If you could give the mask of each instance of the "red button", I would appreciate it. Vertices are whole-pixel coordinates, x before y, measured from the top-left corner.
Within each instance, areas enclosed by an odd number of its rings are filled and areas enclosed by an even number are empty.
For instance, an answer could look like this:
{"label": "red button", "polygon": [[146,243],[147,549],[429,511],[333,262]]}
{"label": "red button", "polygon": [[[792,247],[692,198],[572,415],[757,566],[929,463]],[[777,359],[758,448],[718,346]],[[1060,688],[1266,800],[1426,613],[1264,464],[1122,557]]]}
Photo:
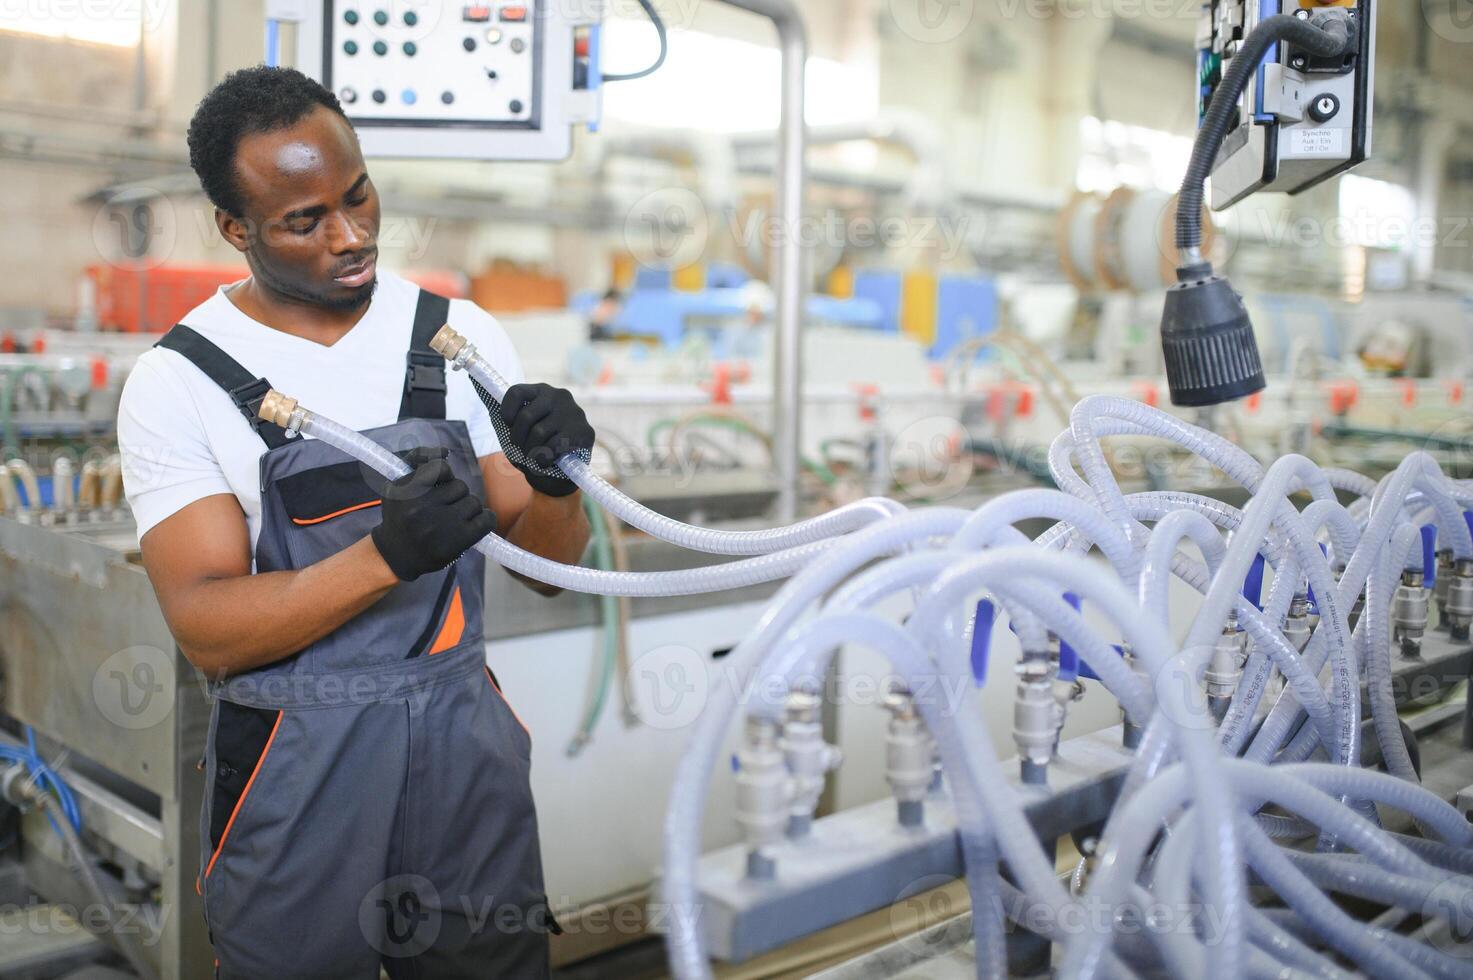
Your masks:
{"label": "red button", "polygon": [[526,6],[517,5],[519,6],[509,6],[501,8],[500,15],[500,19],[504,22],[524,22],[527,17],[527,10]]}
{"label": "red button", "polygon": [[463,20],[471,22],[485,22],[490,20],[492,15],[491,7],[488,5],[474,4],[476,5],[465,5],[463,9]]}

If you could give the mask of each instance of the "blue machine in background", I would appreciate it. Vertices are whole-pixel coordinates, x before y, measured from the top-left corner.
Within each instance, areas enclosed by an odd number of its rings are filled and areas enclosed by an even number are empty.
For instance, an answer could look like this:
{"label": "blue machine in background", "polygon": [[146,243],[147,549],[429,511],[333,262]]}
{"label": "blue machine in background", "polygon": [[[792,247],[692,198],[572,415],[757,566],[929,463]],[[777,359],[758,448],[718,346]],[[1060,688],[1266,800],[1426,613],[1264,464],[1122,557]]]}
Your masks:
{"label": "blue machine in background", "polygon": [[935,339],[928,353],[933,359],[943,357],[967,341],[993,333],[997,329],[999,316],[998,292],[995,281],[987,278],[970,276],[944,276],[939,280],[936,313]]}
{"label": "blue machine in background", "polygon": [[[672,274],[667,270],[640,267],[635,274],[634,288],[622,298],[622,307],[610,326],[615,334],[658,339],[665,346],[676,346],[693,330],[717,331],[750,314],[753,297],[744,287],[750,280],[739,267],[713,263],[706,271],[706,288],[694,292],[674,288]],[[920,329],[910,331],[928,346],[928,356],[934,359],[944,357],[959,345],[997,330],[999,313],[996,282],[983,276],[945,275],[935,281],[935,294],[919,305],[916,317]],[[831,325],[901,334],[905,297],[904,276],[892,270],[862,270],[855,273],[853,295],[847,298],[811,293],[805,301],[805,323]],[[595,293],[580,293],[571,302],[572,309],[587,314],[601,298]]]}
{"label": "blue machine in background", "polygon": [[[928,356],[934,359],[944,356],[966,341],[989,334],[997,329],[999,315],[996,283],[991,278],[967,275],[942,275],[936,281],[936,294],[916,316],[923,343],[929,334]],[[898,270],[860,270],[854,277],[854,296],[877,304],[882,312],[881,329],[897,333],[902,331],[905,296],[904,276]]]}

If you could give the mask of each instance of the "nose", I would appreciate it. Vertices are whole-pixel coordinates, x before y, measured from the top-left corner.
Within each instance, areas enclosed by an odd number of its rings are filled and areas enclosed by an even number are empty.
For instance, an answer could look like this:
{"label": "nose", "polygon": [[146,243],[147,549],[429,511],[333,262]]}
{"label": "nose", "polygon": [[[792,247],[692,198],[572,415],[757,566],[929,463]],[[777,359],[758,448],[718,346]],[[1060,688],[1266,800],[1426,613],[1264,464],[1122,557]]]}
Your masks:
{"label": "nose", "polygon": [[329,248],[333,254],[338,255],[359,251],[371,245],[372,241],[366,229],[355,221],[351,215],[338,211],[328,223],[327,232]]}

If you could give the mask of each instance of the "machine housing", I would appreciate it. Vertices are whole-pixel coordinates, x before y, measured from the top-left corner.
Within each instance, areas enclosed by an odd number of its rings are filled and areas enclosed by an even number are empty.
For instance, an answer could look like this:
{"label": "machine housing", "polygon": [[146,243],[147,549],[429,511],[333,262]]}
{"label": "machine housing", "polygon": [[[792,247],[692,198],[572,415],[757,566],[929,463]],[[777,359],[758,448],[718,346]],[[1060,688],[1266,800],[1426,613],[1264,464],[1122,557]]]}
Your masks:
{"label": "machine housing", "polygon": [[1340,7],[1359,22],[1357,51],[1331,64],[1296,52],[1292,45],[1274,45],[1249,83],[1234,126],[1227,135],[1211,174],[1212,208],[1221,210],[1260,190],[1300,193],[1363,162],[1370,154],[1372,135],[1375,28],[1374,0],[1339,0],[1327,5],[1304,0],[1210,0],[1204,4],[1199,33],[1199,118],[1204,112],[1241,40],[1266,17]]}

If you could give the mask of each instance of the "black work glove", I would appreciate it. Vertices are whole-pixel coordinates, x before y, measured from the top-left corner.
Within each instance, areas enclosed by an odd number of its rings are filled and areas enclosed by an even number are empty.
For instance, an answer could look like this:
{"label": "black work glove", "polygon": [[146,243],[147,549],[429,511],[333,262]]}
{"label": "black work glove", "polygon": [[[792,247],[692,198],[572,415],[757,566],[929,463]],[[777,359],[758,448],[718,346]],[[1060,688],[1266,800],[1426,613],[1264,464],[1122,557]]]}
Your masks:
{"label": "black work glove", "polygon": [[547,496],[567,496],[578,488],[554,466],[556,460],[570,453],[580,454],[587,461],[594,445],[595,434],[584,413],[567,390],[539,383],[515,385],[509,388],[499,407],[503,440],[509,440],[505,455],[524,475],[534,490]]}
{"label": "black work glove", "polygon": [[393,573],[402,581],[412,581],[422,575],[445,568],[496,527],[496,516],[471,494],[468,485],[454,476],[445,449],[420,447],[405,454],[404,459],[414,469],[408,474],[384,485],[382,493],[382,522],[370,532],[374,543]]}

